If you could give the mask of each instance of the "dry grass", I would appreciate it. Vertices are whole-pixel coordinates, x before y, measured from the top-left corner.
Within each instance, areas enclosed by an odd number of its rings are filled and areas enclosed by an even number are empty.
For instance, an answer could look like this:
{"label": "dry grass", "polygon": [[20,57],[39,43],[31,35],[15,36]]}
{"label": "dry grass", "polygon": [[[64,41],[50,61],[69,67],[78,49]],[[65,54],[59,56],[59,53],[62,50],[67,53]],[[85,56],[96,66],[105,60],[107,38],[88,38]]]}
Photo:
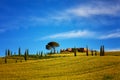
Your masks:
{"label": "dry grass", "polygon": [[[81,54],[77,54],[78,56],[74,57],[73,54],[55,54],[51,56],[59,56],[59,57],[47,59],[35,60],[30,60],[26,62],[25,61],[21,63],[21,62],[16,63],[0,64],[0,80],[120,80],[120,56],[101,56],[103,57],[97,56],[80,56]],[[84,54],[81,55],[85,55],[86,54]],[[62,57],[63,56],[65,57]]]}
{"label": "dry grass", "polygon": [[110,52],[105,52],[106,56],[120,56],[120,51],[112,51]]}

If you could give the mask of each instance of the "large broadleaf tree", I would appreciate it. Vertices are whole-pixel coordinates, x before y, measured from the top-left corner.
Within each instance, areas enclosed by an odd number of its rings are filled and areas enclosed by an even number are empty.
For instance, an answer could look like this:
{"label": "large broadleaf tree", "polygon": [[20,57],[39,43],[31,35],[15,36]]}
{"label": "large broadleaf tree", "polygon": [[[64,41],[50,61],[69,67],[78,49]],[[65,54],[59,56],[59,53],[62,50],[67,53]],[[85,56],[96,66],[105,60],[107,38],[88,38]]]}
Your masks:
{"label": "large broadleaf tree", "polygon": [[[46,48],[47,50],[51,50],[51,52],[53,52],[56,53],[56,49],[54,48],[59,47],[59,43],[55,42],[54,41],[50,42],[46,45]],[[53,50],[53,51],[52,50]]]}

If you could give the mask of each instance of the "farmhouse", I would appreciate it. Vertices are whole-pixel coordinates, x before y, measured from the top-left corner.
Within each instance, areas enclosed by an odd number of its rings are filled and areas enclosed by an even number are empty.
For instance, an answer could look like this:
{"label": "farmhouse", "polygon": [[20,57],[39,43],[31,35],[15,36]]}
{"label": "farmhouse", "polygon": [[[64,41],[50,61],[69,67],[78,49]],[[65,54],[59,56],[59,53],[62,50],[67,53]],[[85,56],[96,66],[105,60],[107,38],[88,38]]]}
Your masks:
{"label": "farmhouse", "polygon": [[85,48],[77,48],[78,52],[86,52],[88,50]]}
{"label": "farmhouse", "polygon": [[[64,51],[73,52],[74,50],[74,48],[69,48],[65,49],[61,49],[60,52],[66,52]],[[75,49],[79,52],[86,52],[88,50],[85,48],[77,48]]]}

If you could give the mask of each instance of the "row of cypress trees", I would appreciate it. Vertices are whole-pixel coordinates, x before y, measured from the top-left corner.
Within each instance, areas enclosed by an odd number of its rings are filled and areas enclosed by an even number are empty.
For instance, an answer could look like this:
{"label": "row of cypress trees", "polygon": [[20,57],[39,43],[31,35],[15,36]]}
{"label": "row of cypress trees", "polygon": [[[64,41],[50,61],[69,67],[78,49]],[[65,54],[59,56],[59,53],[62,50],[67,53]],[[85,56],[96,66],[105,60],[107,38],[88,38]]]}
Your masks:
{"label": "row of cypress trees", "polygon": [[[104,46],[103,44],[100,48],[100,56],[104,56],[105,55]],[[95,56],[97,56],[97,51],[95,50],[96,51],[91,50],[92,55],[93,57],[93,52],[95,52]],[[88,56],[88,45],[86,48],[86,56]]]}
{"label": "row of cypress trees", "polygon": [[5,54],[5,63],[7,63],[7,58],[11,56],[20,56],[24,56],[24,60],[26,61],[28,56],[29,56],[29,51],[30,50],[26,49],[24,55],[22,55],[21,50],[21,48],[18,48],[18,55],[15,54],[17,53],[14,53],[14,55],[11,53],[13,52],[9,50],[11,49],[6,49]]}
{"label": "row of cypress trees", "polygon": [[[105,52],[104,51],[104,46],[103,44],[100,48],[100,56],[104,56]],[[97,56],[97,51],[95,50],[96,51],[91,50],[91,55],[93,56],[95,52],[95,56]],[[88,50],[89,52],[88,47],[88,46],[86,46],[86,56],[88,56]],[[74,56],[76,56],[76,52],[77,52],[76,48],[74,48]]]}
{"label": "row of cypress trees", "polygon": [[[6,49],[5,54],[6,57],[10,56],[22,56],[21,49],[20,47],[18,50],[18,55],[14,52],[14,55],[10,49]],[[27,49],[26,48],[24,55],[27,53],[28,54],[29,54],[29,50]]]}
{"label": "row of cypress trees", "polygon": [[[13,56],[14,54],[15,57],[16,53],[15,51],[13,55],[12,51],[10,49],[6,49],[5,54],[5,56]],[[18,56],[21,56],[22,55],[21,50],[21,48],[19,48],[18,51]]]}
{"label": "row of cypress trees", "polygon": [[[7,63],[7,58],[9,58],[11,56],[19,56],[24,57],[24,60],[27,61],[28,57],[35,58],[39,58],[43,57],[43,51],[40,52],[40,51],[35,54],[37,55],[29,55],[29,50],[27,48],[24,53],[25,54],[22,54],[21,49],[22,48],[18,48],[18,53],[16,55],[15,51],[13,55],[12,52],[10,49],[6,49],[5,54],[5,63]],[[16,61],[17,63],[17,60]]]}

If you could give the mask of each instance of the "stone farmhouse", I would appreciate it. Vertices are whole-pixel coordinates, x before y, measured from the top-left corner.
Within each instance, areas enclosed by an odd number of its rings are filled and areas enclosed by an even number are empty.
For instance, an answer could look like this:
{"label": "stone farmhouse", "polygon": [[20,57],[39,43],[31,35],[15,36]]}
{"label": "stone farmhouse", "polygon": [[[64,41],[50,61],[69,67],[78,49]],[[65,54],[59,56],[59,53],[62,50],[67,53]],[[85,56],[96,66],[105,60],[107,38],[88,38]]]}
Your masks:
{"label": "stone farmhouse", "polygon": [[[69,48],[65,49],[61,49],[60,52],[66,52],[66,51],[70,52],[74,52],[74,48]],[[77,48],[75,49],[79,52],[86,52],[88,50],[85,48]]]}

